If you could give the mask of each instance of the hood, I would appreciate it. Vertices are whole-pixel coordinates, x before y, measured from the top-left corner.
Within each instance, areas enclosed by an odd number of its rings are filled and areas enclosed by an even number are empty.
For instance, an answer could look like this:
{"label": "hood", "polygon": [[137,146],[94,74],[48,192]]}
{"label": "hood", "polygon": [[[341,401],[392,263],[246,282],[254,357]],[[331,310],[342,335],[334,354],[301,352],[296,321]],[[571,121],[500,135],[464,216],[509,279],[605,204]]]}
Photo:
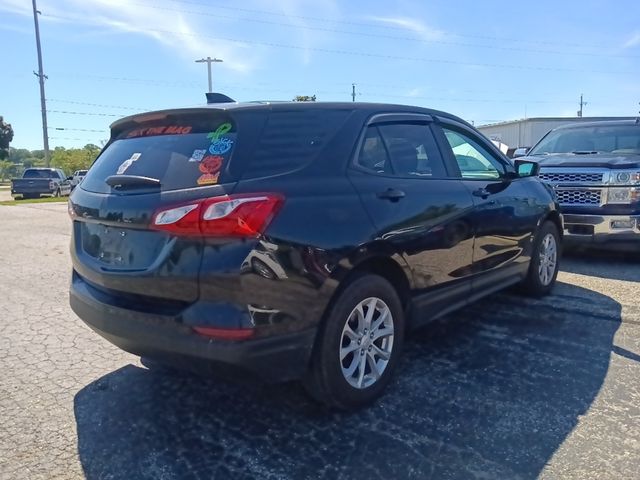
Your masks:
{"label": "hood", "polygon": [[561,154],[536,155],[524,157],[528,160],[535,161],[539,163],[541,167],[587,167],[598,168],[621,169],[632,169],[636,168],[640,169],[640,155],[636,154],[627,155],[613,154],[582,154],[565,153]]}

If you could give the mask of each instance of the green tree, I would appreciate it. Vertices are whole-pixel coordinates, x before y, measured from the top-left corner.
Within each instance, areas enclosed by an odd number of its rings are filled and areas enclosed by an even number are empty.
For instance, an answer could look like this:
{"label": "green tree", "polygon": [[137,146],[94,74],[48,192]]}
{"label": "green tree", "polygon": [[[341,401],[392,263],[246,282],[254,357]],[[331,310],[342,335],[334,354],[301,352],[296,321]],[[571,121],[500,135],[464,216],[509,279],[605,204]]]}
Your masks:
{"label": "green tree", "polygon": [[31,158],[33,156],[31,151],[27,149],[23,149],[9,148],[9,153],[8,158],[11,162],[16,163],[23,163],[25,159]]}
{"label": "green tree", "polygon": [[305,96],[297,95],[293,100],[293,101],[300,102],[315,102],[316,100],[316,95],[310,96]]}
{"label": "green tree", "polygon": [[11,161],[7,160],[0,160],[0,181],[2,181],[6,178],[10,178],[11,177],[11,173],[14,167],[14,165]]}
{"label": "green tree", "polygon": [[[77,170],[84,169],[88,169],[99,153],[99,148],[94,145],[88,145],[81,149],[66,149],[63,147],[56,147],[52,154],[51,162],[52,166],[63,169],[68,174],[70,174]],[[97,148],[86,148],[88,147],[95,147]]]}
{"label": "green tree", "polygon": [[14,133],[11,124],[7,123],[1,115],[0,117],[0,160],[4,160],[8,156],[9,144],[13,139]]}

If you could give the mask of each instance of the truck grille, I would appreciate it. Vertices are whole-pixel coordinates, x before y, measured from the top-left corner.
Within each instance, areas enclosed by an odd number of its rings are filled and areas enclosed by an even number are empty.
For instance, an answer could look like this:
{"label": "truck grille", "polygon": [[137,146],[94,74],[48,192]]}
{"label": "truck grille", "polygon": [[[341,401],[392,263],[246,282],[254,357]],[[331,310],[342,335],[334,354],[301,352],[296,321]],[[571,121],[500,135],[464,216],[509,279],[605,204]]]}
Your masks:
{"label": "truck grille", "polygon": [[581,205],[596,206],[600,206],[602,198],[602,190],[576,189],[564,189],[556,188],[555,191],[558,201],[561,206]]}
{"label": "truck grille", "polygon": [[604,173],[564,173],[542,172],[539,176],[540,179],[546,182],[557,183],[563,183],[567,182],[572,183],[590,183],[599,184],[603,182],[604,177]]}

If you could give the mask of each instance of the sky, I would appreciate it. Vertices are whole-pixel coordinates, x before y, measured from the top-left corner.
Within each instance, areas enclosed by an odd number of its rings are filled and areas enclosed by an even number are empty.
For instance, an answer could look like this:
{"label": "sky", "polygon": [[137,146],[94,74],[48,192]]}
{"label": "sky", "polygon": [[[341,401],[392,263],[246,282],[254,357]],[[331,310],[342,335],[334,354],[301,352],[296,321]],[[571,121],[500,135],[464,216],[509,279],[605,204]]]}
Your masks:
{"label": "sky", "polygon": [[[356,83],[357,101],[395,103],[423,106],[448,111],[478,125],[535,116],[576,116],[581,92],[585,98],[584,116],[632,116],[640,110],[640,3],[636,0],[511,1],[341,0],[38,0],[46,89],[50,146],[79,147],[91,142],[99,145],[108,139],[110,122],[136,112],[202,104],[207,87],[206,66],[194,61],[207,55],[224,61],[213,65],[213,89],[240,101],[261,100],[290,100],[297,95],[316,95],[319,101],[351,101],[352,84]],[[0,72],[0,114],[14,127],[14,148],[41,149],[43,144],[38,81],[33,72],[38,68],[31,1],[23,0],[0,0],[0,43],[3,47]]]}

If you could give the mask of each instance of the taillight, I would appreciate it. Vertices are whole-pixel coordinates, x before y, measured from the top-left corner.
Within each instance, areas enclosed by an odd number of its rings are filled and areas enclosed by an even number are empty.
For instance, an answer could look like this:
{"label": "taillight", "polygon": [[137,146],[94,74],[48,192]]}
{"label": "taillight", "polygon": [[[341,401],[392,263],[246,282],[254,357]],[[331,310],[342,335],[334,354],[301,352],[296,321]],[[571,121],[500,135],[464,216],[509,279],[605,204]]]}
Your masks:
{"label": "taillight", "polygon": [[159,211],[154,214],[151,227],[158,230],[167,231],[177,235],[199,235],[211,237],[257,237],[264,231],[277,212],[283,202],[283,197],[278,194],[267,194],[235,195],[215,197],[177,206]]}
{"label": "taillight", "polygon": [[55,183],[52,181],[50,181],[49,186],[49,190],[53,190],[55,187]]}

